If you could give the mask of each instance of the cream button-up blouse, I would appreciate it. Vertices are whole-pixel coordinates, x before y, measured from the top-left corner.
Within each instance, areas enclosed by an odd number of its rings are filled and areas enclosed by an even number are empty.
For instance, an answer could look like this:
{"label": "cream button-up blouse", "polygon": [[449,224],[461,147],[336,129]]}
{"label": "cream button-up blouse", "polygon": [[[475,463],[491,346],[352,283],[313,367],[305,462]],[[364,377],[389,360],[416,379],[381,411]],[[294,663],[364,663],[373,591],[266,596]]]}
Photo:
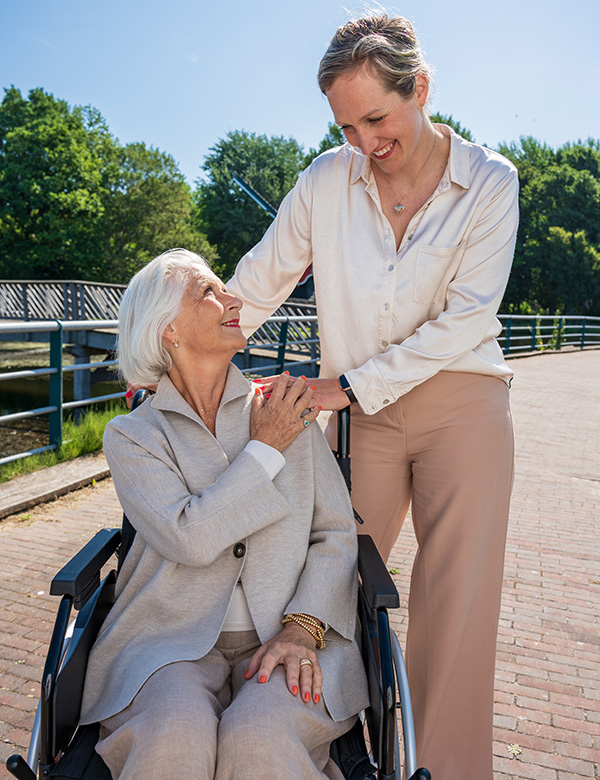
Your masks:
{"label": "cream button-up blouse", "polygon": [[250,335],[286,300],[310,262],[313,266],[322,355],[321,377],[335,377],[344,372],[365,414],[374,414],[441,370],[495,375],[508,381],[512,375],[496,339],[502,328],[496,317],[512,264],[518,221],[518,181],[516,167],[495,151],[467,142],[442,124],[435,127],[452,138],[448,166],[434,194],[411,220],[397,252],[391,225],[383,214],[370,159],[348,144],[321,154],[301,175],[295,187],[282,202],[277,217],[259,244],[243,257],[227,287],[244,301],[240,320],[245,334]]}

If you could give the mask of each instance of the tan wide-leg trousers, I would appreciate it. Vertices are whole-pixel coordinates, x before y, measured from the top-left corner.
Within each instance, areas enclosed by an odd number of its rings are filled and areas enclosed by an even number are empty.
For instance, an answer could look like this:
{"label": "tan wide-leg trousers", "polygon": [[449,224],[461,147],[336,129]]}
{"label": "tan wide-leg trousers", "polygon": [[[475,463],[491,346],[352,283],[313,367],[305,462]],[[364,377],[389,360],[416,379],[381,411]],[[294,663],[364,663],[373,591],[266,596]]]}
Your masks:
{"label": "tan wide-leg trousers", "polygon": [[[428,768],[436,780],[492,780],[492,729],[495,653],[503,571],[504,554],[513,469],[513,437],[507,384],[496,377],[442,371],[375,415],[365,415],[358,409],[352,408],[351,449],[353,505],[366,523],[358,531],[371,534],[386,561],[396,540],[410,504],[418,547],[411,578],[406,659],[414,714],[419,764]],[[327,438],[334,443],[333,414]]]}
{"label": "tan wide-leg trousers", "polygon": [[248,659],[261,644],[255,632],[224,632],[207,656],[197,661],[173,663],[160,669],[149,678],[127,708],[102,722],[97,752],[101,755],[115,780],[239,780],[271,780],[276,777],[285,780],[338,780],[342,775],[329,757],[329,746],[333,740],[351,728],[355,718],[336,723],[330,717],[323,702],[306,704],[290,694],[286,686],[283,668],[279,665],[267,684],[244,680]]}

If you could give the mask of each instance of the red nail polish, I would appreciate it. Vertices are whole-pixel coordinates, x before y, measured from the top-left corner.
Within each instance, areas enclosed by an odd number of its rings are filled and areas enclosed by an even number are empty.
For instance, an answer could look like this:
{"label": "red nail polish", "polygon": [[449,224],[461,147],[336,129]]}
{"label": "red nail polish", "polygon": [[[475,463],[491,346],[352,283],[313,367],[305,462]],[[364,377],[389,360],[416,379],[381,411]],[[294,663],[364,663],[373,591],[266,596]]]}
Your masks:
{"label": "red nail polish", "polygon": [[248,679],[250,675],[250,670],[246,670],[248,671],[244,674],[244,679]]}
{"label": "red nail polish", "polygon": [[306,692],[303,697],[306,702],[310,701],[310,694],[307,692]]}
{"label": "red nail polish", "polygon": [[322,406],[319,405],[318,408],[319,412],[320,411],[322,410]]}
{"label": "red nail polish", "polygon": [[266,398],[264,399],[269,399],[271,395],[271,393],[266,393],[264,397]]}
{"label": "red nail polish", "polygon": [[289,375],[290,372],[287,370],[283,372],[284,374]]}
{"label": "red nail polish", "polygon": [[320,695],[319,694],[315,694],[314,699],[315,703],[319,703],[320,699]]}
{"label": "red nail polish", "polygon": [[298,688],[295,684],[292,688],[292,691],[293,695],[297,695],[298,693]]}
{"label": "red nail polish", "polygon": [[133,392],[130,390],[128,390],[125,395],[126,398],[131,398],[133,396]]}
{"label": "red nail polish", "polygon": [[267,681],[267,677],[265,675],[261,675],[260,679],[259,680],[260,683],[266,683]]}
{"label": "red nail polish", "polygon": [[306,378],[303,374],[300,378],[303,380],[307,379]]}
{"label": "red nail polish", "polygon": [[309,388],[314,391],[315,390],[315,386],[313,385]]}

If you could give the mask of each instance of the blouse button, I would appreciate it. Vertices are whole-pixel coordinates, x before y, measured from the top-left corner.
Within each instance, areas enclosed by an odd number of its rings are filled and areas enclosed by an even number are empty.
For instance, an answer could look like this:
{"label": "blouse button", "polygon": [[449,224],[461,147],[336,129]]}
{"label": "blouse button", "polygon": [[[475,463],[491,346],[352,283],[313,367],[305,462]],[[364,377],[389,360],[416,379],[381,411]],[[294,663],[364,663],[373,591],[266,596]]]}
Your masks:
{"label": "blouse button", "polygon": [[384,340],[383,342],[382,340],[382,345],[383,347],[387,347],[388,346],[388,342]]}
{"label": "blouse button", "polygon": [[389,402],[389,399],[384,399],[383,402],[383,404],[389,404],[390,400]]}
{"label": "blouse button", "polygon": [[236,558],[243,558],[246,552],[246,547],[242,542],[238,543],[234,546],[233,553]]}
{"label": "blouse button", "polygon": [[394,266],[395,265],[391,264],[389,265],[387,270],[390,272],[394,270]]}
{"label": "blouse button", "polygon": [[390,306],[389,303],[385,303],[383,307],[385,311],[389,310]]}

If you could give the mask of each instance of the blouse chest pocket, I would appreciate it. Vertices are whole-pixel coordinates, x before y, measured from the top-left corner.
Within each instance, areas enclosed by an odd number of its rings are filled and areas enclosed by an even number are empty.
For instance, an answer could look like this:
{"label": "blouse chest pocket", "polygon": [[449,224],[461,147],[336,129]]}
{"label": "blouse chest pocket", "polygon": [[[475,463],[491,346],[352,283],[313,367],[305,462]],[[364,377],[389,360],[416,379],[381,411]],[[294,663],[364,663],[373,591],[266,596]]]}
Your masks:
{"label": "blouse chest pocket", "polygon": [[417,252],[415,268],[414,293],[414,301],[420,305],[429,306],[435,303],[439,304],[445,301],[448,285],[453,279],[464,253],[464,242],[455,247],[443,247],[428,245],[420,245]]}

